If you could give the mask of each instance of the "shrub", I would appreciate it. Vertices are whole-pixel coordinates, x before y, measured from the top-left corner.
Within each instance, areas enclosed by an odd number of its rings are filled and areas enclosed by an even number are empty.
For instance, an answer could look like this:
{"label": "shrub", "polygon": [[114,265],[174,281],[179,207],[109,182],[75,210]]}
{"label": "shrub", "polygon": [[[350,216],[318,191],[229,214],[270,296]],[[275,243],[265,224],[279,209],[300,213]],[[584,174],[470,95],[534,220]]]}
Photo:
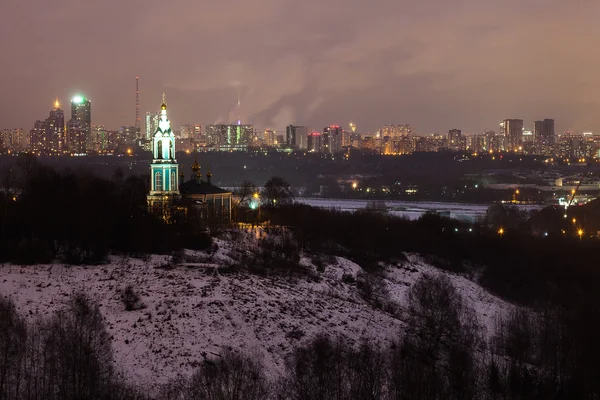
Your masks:
{"label": "shrub", "polygon": [[125,306],[126,311],[130,311],[139,310],[145,308],[145,305],[141,302],[141,298],[139,294],[135,291],[132,285],[128,285],[122,293],[120,298]]}

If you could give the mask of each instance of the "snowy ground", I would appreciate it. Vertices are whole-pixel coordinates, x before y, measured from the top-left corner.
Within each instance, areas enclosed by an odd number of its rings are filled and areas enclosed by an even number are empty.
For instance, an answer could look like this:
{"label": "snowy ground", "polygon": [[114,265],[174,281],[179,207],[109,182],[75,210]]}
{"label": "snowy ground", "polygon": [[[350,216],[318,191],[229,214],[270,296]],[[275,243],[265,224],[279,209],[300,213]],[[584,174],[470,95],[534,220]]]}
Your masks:
{"label": "snowy ground", "polygon": [[[464,221],[473,222],[484,217],[489,205],[481,204],[454,203],[442,202],[433,202],[387,201],[381,201],[386,207],[389,214],[410,219],[415,220],[428,211],[432,211],[449,213],[450,217]],[[342,211],[354,211],[366,208],[369,200],[348,199],[308,198],[297,197],[296,201],[310,206],[328,209],[338,209]],[[535,205],[517,205],[522,210],[532,210],[539,209],[542,207]]]}
{"label": "snowy ground", "polygon": [[[187,375],[202,358],[201,353],[217,353],[227,346],[260,356],[274,377],[285,368],[284,360],[294,347],[321,333],[342,335],[351,341],[358,341],[364,338],[386,345],[397,338],[404,326],[402,319],[372,308],[359,296],[355,285],[341,281],[344,274],[356,275],[361,267],[345,259],[337,258],[336,263],[326,266],[319,282],[260,277],[243,273],[227,274],[219,272],[251,239],[243,241],[216,240],[220,249],[211,255],[199,252],[187,254],[197,259],[195,263],[176,266],[172,269],[159,268],[169,263],[171,257],[155,256],[148,261],[114,257],[108,265],[93,267],[71,267],[57,264],[26,267],[7,265],[0,267],[0,294],[14,299],[21,313],[32,319],[48,317],[54,310],[62,306],[72,291],[84,291],[99,303],[112,335],[116,361],[135,382],[154,387],[181,373]],[[476,309],[480,323],[491,333],[496,315],[507,311],[511,306],[490,294],[464,277],[448,274],[468,303]],[[408,289],[422,274],[440,272],[415,256],[409,255],[409,261],[401,267],[391,266],[387,268],[386,281],[392,297],[402,306]],[[120,298],[120,291],[130,284],[139,291],[146,306],[143,310],[126,312]],[[300,261],[311,266],[309,257]]]}

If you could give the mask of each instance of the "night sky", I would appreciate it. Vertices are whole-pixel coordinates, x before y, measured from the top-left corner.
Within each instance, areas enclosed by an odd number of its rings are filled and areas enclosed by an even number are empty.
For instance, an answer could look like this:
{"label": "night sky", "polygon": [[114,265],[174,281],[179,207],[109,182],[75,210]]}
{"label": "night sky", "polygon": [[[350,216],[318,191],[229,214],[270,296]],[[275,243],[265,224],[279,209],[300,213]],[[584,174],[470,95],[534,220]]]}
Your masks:
{"label": "night sky", "polygon": [[534,119],[555,118],[557,130],[600,131],[600,2],[595,0],[271,0],[92,0],[2,0],[2,73],[0,77],[0,128],[32,128],[34,120],[45,118],[57,95],[64,104],[75,94],[83,94],[92,100],[92,122],[112,128],[135,123],[135,77],[140,75],[141,113],[159,109],[162,91],[166,91],[170,114],[175,130],[183,123],[233,122],[239,84],[242,100],[242,119],[261,128],[281,129],[289,123],[306,124],[320,131],[324,125],[357,123],[359,132],[374,131],[384,124],[411,124],[420,133],[443,132],[456,127],[468,132],[496,129],[502,118],[524,118],[529,129]]}

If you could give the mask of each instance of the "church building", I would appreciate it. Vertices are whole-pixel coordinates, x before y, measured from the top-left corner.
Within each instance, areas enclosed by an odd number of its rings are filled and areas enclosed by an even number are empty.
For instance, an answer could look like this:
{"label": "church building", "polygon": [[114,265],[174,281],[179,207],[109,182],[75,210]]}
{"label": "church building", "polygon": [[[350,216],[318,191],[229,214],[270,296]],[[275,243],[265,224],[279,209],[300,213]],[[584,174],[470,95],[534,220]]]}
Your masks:
{"label": "church building", "polygon": [[206,181],[202,181],[201,168],[196,158],[192,167],[192,179],[184,182],[184,174],[179,172],[179,165],[176,159],[175,139],[167,114],[165,95],[163,94],[160,116],[157,129],[152,138],[152,149],[153,157],[150,167],[150,191],[148,195],[148,204],[151,210],[162,213],[166,218],[170,207],[175,207],[193,219],[202,221],[227,222],[231,221],[231,192],[212,185],[211,181],[212,175],[209,170],[206,176]]}

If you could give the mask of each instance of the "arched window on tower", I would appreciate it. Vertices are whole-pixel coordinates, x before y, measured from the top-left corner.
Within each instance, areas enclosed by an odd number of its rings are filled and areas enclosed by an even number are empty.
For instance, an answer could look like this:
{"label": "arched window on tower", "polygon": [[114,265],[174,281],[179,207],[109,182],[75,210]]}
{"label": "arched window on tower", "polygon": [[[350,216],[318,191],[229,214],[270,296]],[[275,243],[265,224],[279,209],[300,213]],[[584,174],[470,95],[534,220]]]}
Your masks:
{"label": "arched window on tower", "polygon": [[155,174],[155,179],[154,190],[157,191],[161,191],[163,190],[162,177],[162,173],[159,171],[158,170]]}
{"label": "arched window on tower", "polygon": [[177,190],[176,174],[173,170],[171,173],[171,190]]}
{"label": "arched window on tower", "polygon": [[158,159],[162,159],[163,157],[162,141],[160,138],[157,143],[157,157]]}
{"label": "arched window on tower", "polygon": [[170,139],[169,142],[169,157],[170,159],[174,159],[174,150],[173,143]]}

